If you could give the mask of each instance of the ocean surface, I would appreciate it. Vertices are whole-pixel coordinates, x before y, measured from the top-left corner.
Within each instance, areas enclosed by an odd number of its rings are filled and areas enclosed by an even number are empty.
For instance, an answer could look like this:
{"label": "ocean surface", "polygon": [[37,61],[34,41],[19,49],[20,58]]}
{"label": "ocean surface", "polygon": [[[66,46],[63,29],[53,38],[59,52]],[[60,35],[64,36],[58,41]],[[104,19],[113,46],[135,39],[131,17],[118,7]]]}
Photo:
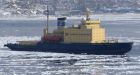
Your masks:
{"label": "ocean surface", "polygon": [[[9,43],[14,43],[19,40],[40,40],[43,31],[42,31],[45,26],[46,22],[45,20],[0,20],[0,75],[140,75],[140,18],[134,19],[125,19],[125,18],[120,20],[119,19],[115,20],[106,20],[108,21],[103,20],[100,25],[105,28],[106,28],[106,37],[111,39],[113,38],[117,38],[121,40],[119,41],[133,41],[134,43],[133,48],[130,52],[125,55],[119,56],[120,55],[116,56],[108,55],[110,56],[102,55],[79,55],[71,54],[57,53],[39,52],[35,52],[21,51],[23,52],[17,51],[11,51],[7,48],[3,47],[4,44]],[[54,20],[49,21],[50,28],[50,32],[52,32],[52,30],[56,28],[56,23],[58,23]],[[68,20],[66,25],[68,26],[79,23],[79,22],[78,18],[77,20]]]}

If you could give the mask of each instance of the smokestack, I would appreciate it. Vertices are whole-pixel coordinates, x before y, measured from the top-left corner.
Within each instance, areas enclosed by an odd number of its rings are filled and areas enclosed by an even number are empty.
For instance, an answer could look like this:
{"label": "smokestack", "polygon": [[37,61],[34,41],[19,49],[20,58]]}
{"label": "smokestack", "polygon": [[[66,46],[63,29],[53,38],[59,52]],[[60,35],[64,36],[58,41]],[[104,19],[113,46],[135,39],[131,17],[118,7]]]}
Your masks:
{"label": "smokestack", "polygon": [[62,18],[57,18],[57,28],[60,29],[64,29],[66,24],[65,20],[66,22],[66,17],[60,17]]}

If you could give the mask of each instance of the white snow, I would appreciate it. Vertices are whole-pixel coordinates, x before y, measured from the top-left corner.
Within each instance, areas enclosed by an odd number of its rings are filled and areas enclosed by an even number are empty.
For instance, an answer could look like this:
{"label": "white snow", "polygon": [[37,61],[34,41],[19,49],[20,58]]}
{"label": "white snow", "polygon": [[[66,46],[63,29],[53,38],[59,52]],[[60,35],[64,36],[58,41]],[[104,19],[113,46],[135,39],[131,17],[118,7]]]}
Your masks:
{"label": "white snow", "polygon": [[[102,21],[110,21],[125,20],[140,20],[140,14],[93,14],[93,16],[92,14],[90,18],[93,19],[100,19]],[[40,15],[36,16],[38,15],[34,16],[29,16],[24,15],[20,16],[2,16],[1,15],[0,20],[45,20],[46,18],[46,16]],[[85,16],[83,15],[79,16],[68,16],[67,19],[79,19],[82,20],[80,19],[85,18]],[[51,20],[55,20],[58,18],[56,17],[61,17],[63,16],[54,16],[50,15],[49,19]],[[7,15],[6,11],[5,14]]]}

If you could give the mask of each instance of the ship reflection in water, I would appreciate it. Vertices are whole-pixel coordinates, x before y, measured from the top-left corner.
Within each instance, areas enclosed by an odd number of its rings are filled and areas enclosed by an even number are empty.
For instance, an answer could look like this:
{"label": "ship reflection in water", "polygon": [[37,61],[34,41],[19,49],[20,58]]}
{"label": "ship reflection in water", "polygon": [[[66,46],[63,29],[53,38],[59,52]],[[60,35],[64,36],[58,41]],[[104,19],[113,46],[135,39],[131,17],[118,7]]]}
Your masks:
{"label": "ship reflection in water", "polygon": [[1,51],[0,53],[2,53],[0,59],[0,75],[138,75],[140,74],[139,72],[140,68],[139,61],[140,57],[130,57],[125,55],[121,56],[109,56],[85,55],[80,55],[66,54],[48,53],[30,52],[22,52],[10,51],[6,50],[8,51]]}

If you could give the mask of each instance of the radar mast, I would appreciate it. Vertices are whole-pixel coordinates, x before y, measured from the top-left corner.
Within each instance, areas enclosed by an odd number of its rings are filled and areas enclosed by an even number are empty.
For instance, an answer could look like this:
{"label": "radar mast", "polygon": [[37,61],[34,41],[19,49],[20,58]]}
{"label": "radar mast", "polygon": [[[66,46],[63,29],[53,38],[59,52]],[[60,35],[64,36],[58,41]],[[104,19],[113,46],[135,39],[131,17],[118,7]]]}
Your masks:
{"label": "radar mast", "polygon": [[90,17],[89,17],[91,13],[90,9],[88,8],[86,8],[86,13],[85,11],[86,19],[86,20],[90,20]]}

